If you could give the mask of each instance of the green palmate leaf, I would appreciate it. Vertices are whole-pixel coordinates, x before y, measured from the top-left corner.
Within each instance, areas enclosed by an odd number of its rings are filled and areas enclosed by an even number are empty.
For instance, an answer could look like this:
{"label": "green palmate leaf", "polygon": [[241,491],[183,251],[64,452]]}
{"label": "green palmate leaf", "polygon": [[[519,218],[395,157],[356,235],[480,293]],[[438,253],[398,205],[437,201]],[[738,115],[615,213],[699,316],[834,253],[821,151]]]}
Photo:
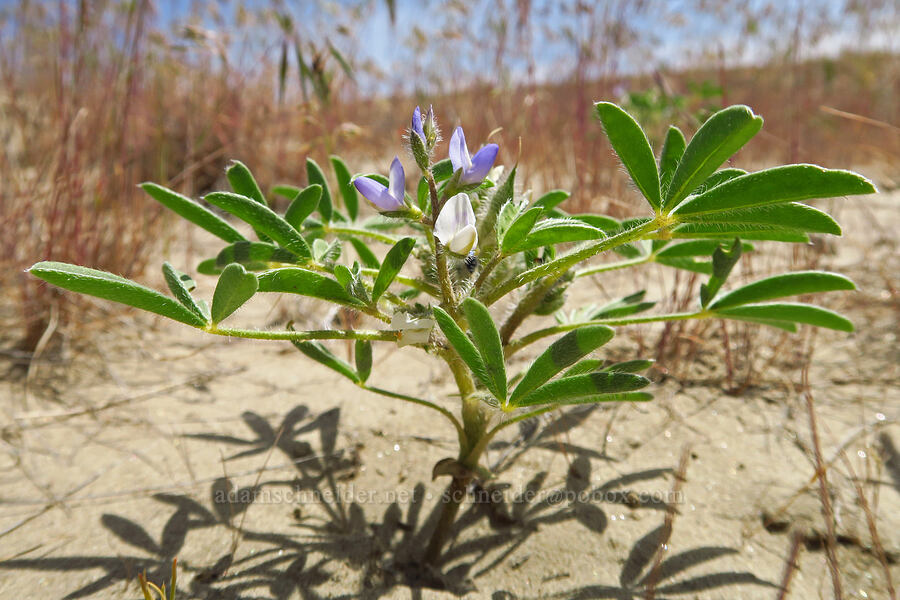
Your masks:
{"label": "green palmate leaf", "polygon": [[293,198],[285,214],[284,219],[299,232],[302,228],[303,222],[307,219],[318,206],[322,197],[323,189],[321,185],[313,184],[301,190],[298,190],[292,197]]}
{"label": "green palmate leaf", "polygon": [[[718,248],[722,246],[723,241],[719,240],[695,240],[667,245],[655,253],[656,257],[663,258],[673,258],[703,256],[709,256]],[[752,251],[755,248],[750,244],[742,243],[742,252]]]}
{"label": "green palmate leaf", "polygon": [[415,238],[408,237],[400,240],[388,251],[376,277],[373,285],[372,294],[372,302],[376,302],[388,288],[404,265],[415,245]]}
{"label": "green palmate leaf", "polygon": [[525,238],[534,226],[544,209],[540,207],[534,207],[519,215],[515,219],[503,233],[501,241],[501,250],[507,254],[514,252],[514,248],[523,243]]}
{"label": "green palmate leaf", "polygon": [[241,195],[225,192],[213,192],[204,197],[206,201],[238,217],[269,237],[303,261],[312,258],[309,246],[294,227],[284,219],[267,207]]}
{"label": "green palmate leaf", "polygon": [[740,105],[726,108],[714,114],[700,127],[687,146],[669,185],[663,205],[666,209],[674,207],[713,173],[730,157],[757,133],[762,125],[762,118],[754,114],[750,108]]}
{"label": "green palmate leaf", "polygon": [[796,203],[787,203],[712,213],[707,213],[692,215],[683,215],[681,220],[686,222],[721,223],[730,225],[739,224],[759,224],[772,225],[804,232],[833,234],[841,236],[841,229],[837,222],[828,214],[807,205]]}
{"label": "green palmate leaf", "polygon": [[537,223],[526,237],[513,247],[509,248],[509,252],[517,252],[566,242],[570,242],[601,239],[607,236],[604,232],[582,221],[571,219],[546,219]]}
{"label": "green palmate leaf", "polygon": [[741,287],[724,295],[710,305],[710,310],[716,310],[773,299],[797,295],[821,292],[845,290],[856,290],[854,283],[846,277],[835,273],[814,271],[804,271],[772,276]]}
{"label": "green palmate leaf", "polygon": [[187,220],[197,225],[227,242],[233,242],[245,240],[244,236],[225,221],[215,214],[191,199],[159,185],[147,182],[140,184],[141,188],[153,198],[163,205]]}
{"label": "green palmate leaf", "polygon": [[450,344],[479,381],[489,389],[493,386],[493,380],[488,374],[487,369],[481,354],[474,344],[453,319],[450,315],[440,308],[435,306],[432,309],[437,323]]}
{"label": "green palmate leaf", "polygon": [[197,327],[203,327],[206,323],[204,318],[175,300],[153,289],[141,285],[128,279],[106,272],[79,266],[50,261],[43,261],[32,266],[29,270],[31,274],[60,288],[109,300],[151,312]]}
{"label": "green palmate leaf", "polygon": [[689,197],[673,209],[672,213],[680,216],[704,214],[757,206],[839,196],[876,193],[871,182],[859,175],[848,171],[826,169],[813,165],[800,164],[776,167],[740,176],[720,184],[696,196]]}
{"label": "green palmate leaf", "polygon": [[356,340],[354,352],[357,373],[361,383],[365,383],[371,373],[373,361],[373,351],[371,341],[367,340]]}
{"label": "green palmate leaf", "polygon": [[355,221],[358,215],[358,197],[356,188],[352,185],[350,172],[343,160],[336,156],[331,156],[330,159],[344,204],[351,221]]}
{"label": "green palmate leaf", "polygon": [[650,368],[656,361],[652,359],[635,359],[616,363],[603,367],[600,371],[605,372],[637,373]]}
{"label": "green palmate leaf", "polygon": [[781,322],[800,323],[847,332],[852,332],[854,328],[852,323],[841,315],[817,306],[800,303],[769,303],[765,304],[749,304],[714,310],[717,315],[733,319],[745,320],[778,326]]}
{"label": "green palmate leaf", "polygon": [[715,172],[711,175],[692,192],[692,194],[697,195],[725,182],[748,173],[745,170],[736,168],[726,168]]}
{"label": "green palmate leaf", "polygon": [[213,297],[211,312],[212,323],[219,323],[247,302],[256,292],[258,288],[257,275],[247,272],[243,266],[233,262],[224,268],[219,278]]}
{"label": "green palmate leaf", "polygon": [[349,237],[347,238],[356,251],[362,263],[366,268],[375,269],[379,269],[381,265],[378,259],[372,250],[363,242],[357,238],[353,237]]}
{"label": "green palmate leaf", "polygon": [[336,356],[332,353],[319,342],[311,341],[300,341],[292,340],[293,345],[299,349],[302,353],[325,366],[337,372],[346,377],[355,383],[359,383],[360,379],[354,369],[346,362]]}
{"label": "green palmate leaf", "polygon": [[556,208],[561,203],[570,197],[570,193],[563,190],[553,190],[546,193],[537,200],[534,204],[535,207],[540,207],[545,211],[550,211]]}
{"label": "green palmate leaf", "polygon": [[546,404],[573,404],[612,401],[631,401],[652,399],[650,394],[623,394],[646,387],[650,383],[648,379],[636,374],[612,372],[591,372],[591,373],[558,379],[545,384],[510,405],[516,407]]}
{"label": "green palmate leaf", "polygon": [[773,225],[746,223],[742,224],[720,223],[686,223],[673,228],[670,236],[674,239],[690,239],[703,238],[723,240],[731,240],[737,237],[757,241],[774,241],[796,243],[806,243],[810,240],[805,231]]}
{"label": "green palmate leaf", "polygon": [[686,145],[686,141],[682,132],[676,126],[670,126],[667,133],[660,155],[659,166],[659,173],[661,194],[665,194],[684,152]]}
{"label": "green palmate leaf", "polygon": [[642,301],[647,291],[641,291],[608,303],[601,307],[591,314],[589,318],[593,320],[618,318],[631,315],[648,310],[654,306],[656,302]]}
{"label": "green palmate leaf", "polygon": [[190,292],[195,286],[193,281],[188,275],[176,270],[169,262],[164,262],[162,269],[166,282],[170,290],[178,301],[187,308],[199,316],[206,322],[209,317],[198,302],[194,299]]}
{"label": "green palmate leaf", "polygon": [[471,297],[465,299],[461,306],[467,320],[474,339],[475,344],[482,358],[491,384],[484,383],[495,397],[502,402],[505,402],[507,395],[507,381],[503,348],[499,332],[487,308],[480,302]]}
{"label": "green palmate leaf", "polygon": [[259,292],[279,292],[292,293],[317,298],[345,305],[357,307],[362,306],[363,302],[351,296],[343,286],[335,280],[315,272],[293,267],[287,267],[266,271],[259,274]]}
{"label": "green palmate leaf", "polygon": [[301,262],[297,256],[290,252],[273,244],[258,242],[240,241],[225,247],[217,256],[215,260],[217,267],[223,267],[232,263],[239,263],[245,266],[250,265],[266,264],[271,262],[295,264]]}
{"label": "green palmate leaf", "polygon": [[317,163],[312,158],[307,158],[306,163],[307,178],[310,185],[317,184],[321,186],[322,190],[321,198],[318,204],[318,212],[327,223],[332,220],[333,208],[330,190],[327,181],[323,172]]}
{"label": "green palmate leaf", "polygon": [[614,332],[611,328],[601,325],[588,325],[573,330],[551,344],[533,363],[510,396],[510,403],[514,405],[523,397],[548,381],[565,368],[574,364],[585,356],[612,339]]}
{"label": "green palmate leaf", "polygon": [[640,191],[654,209],[658,209],[661,203],[660,192],[660,179],[655,158],[647,137],[633,117],[616,105],[608,102],[597,102],[595,108],[613,148]]}
{"label": "green palmate leaf", "polygon": [[742,246],[739,239],[735,239],[733,244],[730,250],[726,251],[719,247],[714,250],[712,257],[712,274],[707,284],[701,284],[700,288],[701,306],[705,308],[709,305],[710,301],[714,298],[726,280],[734,266],[738,261],[742,253]]}

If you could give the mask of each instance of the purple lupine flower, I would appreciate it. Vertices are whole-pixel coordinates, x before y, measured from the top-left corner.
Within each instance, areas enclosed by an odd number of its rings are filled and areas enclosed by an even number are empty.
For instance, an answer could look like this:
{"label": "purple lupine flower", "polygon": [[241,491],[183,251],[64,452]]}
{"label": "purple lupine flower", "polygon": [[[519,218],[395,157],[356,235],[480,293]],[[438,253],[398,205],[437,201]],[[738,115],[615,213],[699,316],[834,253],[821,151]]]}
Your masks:
{"label": "purple lupine flower", "polygon": [[488,173],[494,164],[499,148],[497,144],[487,144],[477,151],[474,156],[470,157],[467,147],[462,127],[457,127],[451,138],[449,148],[449,155],[454,172],[462,168],[461,184],[473,184],[480,183]]}
{"label": "purple lupine flower", "polygon": [[411,132],[415,133],[422,139],[423,143],[426,141],[426,138],[424,130],[420,107],[416,106],[412,116],[411,127]]}
{"label": "purple lupine flower", "polygon": [[404,196],[405,192],[405,173],[398,157],[394,157],[390,167],[389,182],[388,188],[370,177],[359,177],[353,182],[358,191],[372,204],[380,211],[385,212],[399,211],[405,208]]}
{"label": "purple lupine flower", "polygon": [[459,193],[448,200],[441,210],[435,222],[434,233],[441,243],[454,254],[466,255],[476,247],[478,239],[477,230],[475,226],[475,217],[469,196],[465,193]]}

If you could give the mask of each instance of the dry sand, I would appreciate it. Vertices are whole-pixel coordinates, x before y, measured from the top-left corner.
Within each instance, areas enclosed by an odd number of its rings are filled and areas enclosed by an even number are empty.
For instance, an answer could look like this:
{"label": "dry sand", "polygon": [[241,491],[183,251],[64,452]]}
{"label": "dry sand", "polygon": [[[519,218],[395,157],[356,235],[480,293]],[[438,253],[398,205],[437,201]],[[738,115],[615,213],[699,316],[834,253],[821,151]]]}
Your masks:
{"label": "dry sand", "polygon": [[[25,380],[15,368],[0,383],[0,407],[5,412],[0,463],[0,598],[138,598],[136,575],[145,569],[151,581],[162,582],[177,555],[180,598],[466,597],[471,598],[638,598],[655,578],[657,598],[777,598],[794,531],[803,537],[789,598],[832,598],[809,426],[797,366],[804,337],[770,335],[759,351],[768,352],[776,339],[782,353],[738,395],[723,392],[720,340],[703,340],[697,360],[655,386],[653,403],[565,409],[503,436],[486,457],[497,476],[476,490],[481,501],[464,504],[457,538],[437,575],[409,566],[424,547],[423,533],[447,479],[430,480],[433,463],[454,454],[454,433],[444,421],[423,408],[367,393],[300,355],[287,343],[217,338],[162,320],[137,314],[95,326],[34,366],[25,400]],[[859,329],[853,334],[819,332],[810,377],[840,542],[837,553],[846,598],[886,598],[885,578],[843,456],[847,457],[875,512],[895,584],[900,585],[900,429],[896,229],[899,195],[846,200],[836,212],[847,232],[821,264],[854,277],[862,291],[830,297],[829,305],[850,315]],[[449,375],[417,349],[377,346],[373,384],[454,405]],[[236,324],[282,326],[285,318],[323,320],[313,304],[262,296],[231,317]],[[655,574],[653,551],[671,499],[677,509],[672,534]],[[603,290],[614,296],[634,291],[631,275],[605,280]],[[633,336],[622,335],[604,351],[627,356],[634,351]],[[601,290],[586,281],[572,295],[601,302]],[[673,476],[684,450],[687,454],[684,482]],[[416,586],[444,584],[445,592]],[[211,296],[208,278],[200,286]]]}

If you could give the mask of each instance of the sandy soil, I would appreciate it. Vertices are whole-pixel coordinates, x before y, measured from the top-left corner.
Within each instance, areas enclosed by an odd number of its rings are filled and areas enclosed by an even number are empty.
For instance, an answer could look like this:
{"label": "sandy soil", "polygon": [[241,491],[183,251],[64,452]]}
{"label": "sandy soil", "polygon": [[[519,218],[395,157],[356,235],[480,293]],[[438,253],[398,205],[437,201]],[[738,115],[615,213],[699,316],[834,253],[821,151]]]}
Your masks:
{"label": "sandy soil", "polygon": [[[758,337],[759,372],[740,394],[725,393],[716,335],[702,341],[697,359],[654,387],[656,401],[638,406],[599,406],[558,411],[504,436],[487,455],[497,477],[480,485],[462,511],[458,536],[438,574],[410,567],[421,551],[445,479],[430,479],[434,462],[453,455],[453,431],[425,409],[365,393],[302,356],[288,344],[216,338],[140,314],[95,324],[37,363],[27,380],[13,363],[0,384],[0,407],[5,412],[0,459],[0,598],[137,598],[139,572],[160,583],[177,555],[181,598],[331,598],[336,597],[641,598],[655,579],[656,598],[776,598],[795,532],[801,544],[789,598],[830,598],[832,586],[822,546],[823,528],[809,424],[797,369],[805,336]],[[846,598],[886,598],[885,576],[853,484],[859,482],[874,513],[895,584],[900,584],[900,382],[896,293],[900,269],[895,234],[900,195],[848,200],[836,212],[846,231],[821,264],[854,277],[862,291],[830,297],[829,305],[851,316],[859,328],[855,334],[818,333],[810,378],[839,537],[838,559]],[[416,349],[377,347],[373,383],[453,405],[449,375]],[[258,297],[233,317],[235,324],[280,326],[286,318],[323,320],[313,304]],[[633,291],[633,274],[573,289],[574,297],[595,302]],[[656,570],[653,552],[665,522],[667,502],[676,508],[673,530]],[[636,336],[623,334],[603,352],[633,354]],[[645,280],[656,295],[667,282],[649,274]],[[674,476],[685,455],[683,482]]]}

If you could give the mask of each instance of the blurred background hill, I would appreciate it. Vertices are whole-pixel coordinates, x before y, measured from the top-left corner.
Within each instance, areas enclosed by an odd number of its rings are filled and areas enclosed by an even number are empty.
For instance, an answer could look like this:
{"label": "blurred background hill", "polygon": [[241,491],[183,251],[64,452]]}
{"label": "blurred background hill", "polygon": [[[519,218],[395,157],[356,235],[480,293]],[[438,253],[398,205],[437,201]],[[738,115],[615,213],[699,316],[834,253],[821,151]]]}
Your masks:
{"label": "blurred background hill", "polygon": [[65,321],[73,306],[21,272],[36,260],[53,259],[98,267],[137,278],[161,244],[171,240],[168,217],[135,187],[140,181],[155,180],[195,197],[217,188],[229,158],[244,160],[262,184],[305,183],[304,160],[340,153],[356,171],[382,168],[400,148],[400,138],[415,104],[433,105],[445,132],[464,122],[471,147],[489,138],[501,145],[501,162],[521,161],[525,186],[540,191],[560,187],[572,190],[571,208],[626,216],[639,208],[590,109],[595,100],[619,101],[647,127],[656,148],[669,122],[692,132],[711,111],[728,104],[747,103],[766,118],[766,129],[736,160],[754,166],[787,161],[859,168],[885,188],[896,187],[900,154],[900,5],[895,0],[743,1],[611,0],[600,2],[346,0],[338,2],[135,0],[20,0],[0,3],[0,254],[0,318],[7,333],[2,341],[29,352]]}

